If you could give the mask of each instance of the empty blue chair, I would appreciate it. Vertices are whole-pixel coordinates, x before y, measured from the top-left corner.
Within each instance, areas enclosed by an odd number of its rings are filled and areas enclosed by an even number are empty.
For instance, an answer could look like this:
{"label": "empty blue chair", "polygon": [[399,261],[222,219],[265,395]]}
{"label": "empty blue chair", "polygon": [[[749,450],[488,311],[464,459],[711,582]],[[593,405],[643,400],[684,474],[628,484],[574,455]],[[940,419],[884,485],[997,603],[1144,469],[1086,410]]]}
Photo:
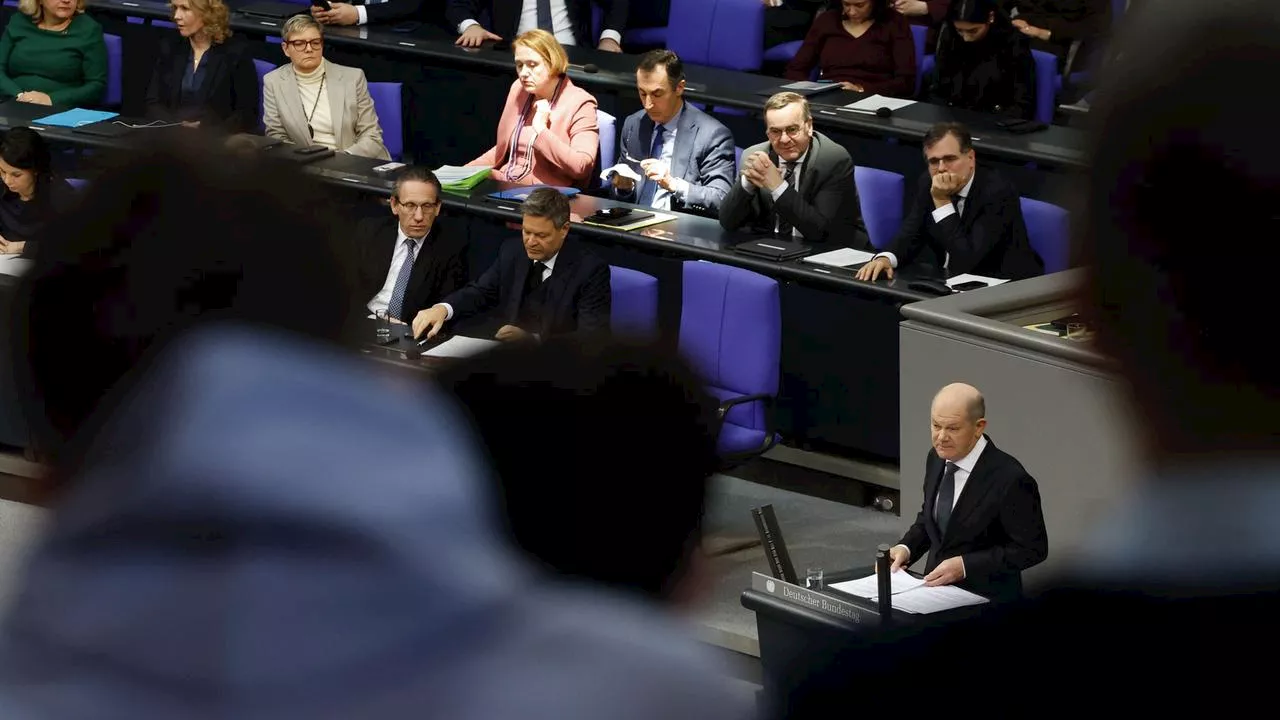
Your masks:
{"label": "empty blue chair", "polygon": [[707,62],[702,64],[738,71],[758,71],[763,63],[764,5],[758,0],[714,0],[714,12],[710,44],[712,48]]}
{"label": "empty blue chair", "polygon": [[404,144],[402,101],[402,84],[393,82],[369,82],[368,87],[383,134],[384,144],[393,160],[401,160]]}
{"label": "empty blue chair", "polygon": [[634,270],[610,265],[611,285],[611,330],[614,335],[642,341],[655,340],[658,334],[658,280],[651,275]]}
{"label": "empty blue chair", "polygon": [[763,56],[764,60],[771,62],[789,62],[796,55],[803,44],[803,41],[792,41],[773,46],[765,50]]}
{"label": "empty blue chair", "polygon": [[[607,112],[597,109],[597,119],[599,135],[599,168],[602,170],[616,165],[618,135],[616,118]],[[609,184],[602,180],[602,186]]]}
{"label": "empty blue chair", "polygon": [[872,245],[879,250],[883,250],[892,240],[902,221],[905,183],[904,177],[900,174],[875,168],[857,166],[854,173],[855,182],[863,217]]}
{"label": "empty blue chair", "polygon": [[1020,202],[1030,244],[1044,262],[1046,274],[1063,271],[1070,267],[1070,232],[1069,213],[1063,208],[1050,203],[1023,197]]}
{"label": "empty blue chair", "polygon": [[925,71],[925,61],[927,37],[929,29],[928,26],[912,24],[910,27],[912,33],[915,51],[915,56],[917,72],[916,76],[915,95],[919,96]]}
{"label": "empty blue chair", "polygon": [[715,18],[716,0],[672,0],[670,8],[671,21],[668,26],[666,36],[666,47],[676,53],[687,64],[711,65],[711,51],[713,23]]}
{"label": "empty blue chair", "polygon": [[1056,99],[1058,83],[1058,64],[1057,57],[1051,53],[1038,50],[1032,50],[1035,67],[1035,119],[1045,123],[1052,123],[1056,107]]}
{"label": "empty blue chair", "polygon": [[104,33],[103,37],[107,56],[107,80],[104,103],[109,106],[119,106],[122,101],[122,38],[118,35]]}
{"label": "empty blue chair", "polygon": [[742,460],[764,452],[778,440],[773,430],[771,408],[779,386],[781,335],[779,287],[776,280],[747,270],[708,262],[686,261],[683,265],[683,293],[679,343],[680,352],[706,384],[706,389],[720,402],[718,447],[721,458],[728,461]]}

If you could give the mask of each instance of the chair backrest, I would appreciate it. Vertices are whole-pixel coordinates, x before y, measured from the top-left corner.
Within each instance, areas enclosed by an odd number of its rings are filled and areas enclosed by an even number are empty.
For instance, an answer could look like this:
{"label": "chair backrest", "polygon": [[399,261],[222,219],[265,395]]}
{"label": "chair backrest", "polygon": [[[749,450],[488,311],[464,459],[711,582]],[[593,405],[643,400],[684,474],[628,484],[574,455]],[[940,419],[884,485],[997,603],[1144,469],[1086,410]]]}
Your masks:
{"label": "chair backrest", "polygon": [[253,61],[258,80],[259,93],[261,94],[265,75],[274,70],[277,66],[270,62],[265,60],[255,58]]}
{"label": "chair backrest", "polygon": [[653,276],[634,270],[610,265],[611,283],[611,330],[614,335],[644,341],[654,340],[658,335],[658,280]]}
{"label": "chair backrest", "polygon": [[397,82],[369,82],[368,87],[382,131],[384,144],[393,160],[399,161],[402,157],[404,144],[402,100],[402,84]]}
{"label": "chair backrest", "polygon": [[[713,394],[742,396],[756,394],[776,395],[779,385],[781,338],[781,316],[778,282],[773,279],[748,270],[702,261],[685,261],[683,265],[682,313],[679,334],[679,351],[708,385]],[[729,418],[737,424],[757,430],[765,429],[765,408],[761,402],[734,408]]]}
{"label": "chair backrest", "polygon": [[892,240],[902,222],[905,185],[905,178],[900,174],[875,168],[857,166],[854,172],[855,182],[864,220],[872,245],[877,249],[883,250]]}
{"label": "chair backrest", "polygon": [[1037,50],[1032,50],[1035,68],[1035,119],[1045,123],[1052,123],[1056,107],[1058,65],[1056,56],[1048,52]]}
{"label": "chair backrest", "polygon": [[1021,197],[1021,207],[1030,245],[1044,262],[1046,274],[1067,270],[1070,266],[1070,220],[1068,211],[1057,205],[1033,199]]}
{"label": "chair backrest", "polygon": [[741,171],[741,158],[745,149],[740,146],[735,146],[735,171],[736,173]]}
{"label": "chair backrest", "polygon": [[106,89],[104,97],[104,103],[109,106],[119,106],[122,101],[122,39],[119,35],[104,33],[103,37],[106,51],[107,67],[107,76]]}
{"label": "chair backrest", "polygon": [[706,65],[740,71],[756,71],[762,67],[764,52],[763,46],[765,9],[760,0],[703,0],[714,6],[709,55]]}
{"label": "chair backrest", "polygon": [[[606,168],[614,166],[616,162],[616,151],[618,139],[618,134],[616,118],[610,113],[597,109],[597,120],[599,135],[599,170],[602,171]],[[602,181],[602,185],[608,183]]]}
{"label": "chair backrest", "polygon": [[666,47],[678,54],[685,64],[710,65],[711,41],[717,0],[671,0],[670,16],[673,20],[668,26]]}
{"label": "chair backrest", "polygon": [[915,51],[915,56],[917,72],[916,76],[915,95],[919,96],[924,75],[924,58],[926,54],[926,46],[929,27],[925,25],[910,24],[910,28],[912,33]]}
{"label": "chair backrest", "polygon": [[74,189],[77,191],[83,191],[88,185],[88,180],[80,178],[66,178],[66,182]]}

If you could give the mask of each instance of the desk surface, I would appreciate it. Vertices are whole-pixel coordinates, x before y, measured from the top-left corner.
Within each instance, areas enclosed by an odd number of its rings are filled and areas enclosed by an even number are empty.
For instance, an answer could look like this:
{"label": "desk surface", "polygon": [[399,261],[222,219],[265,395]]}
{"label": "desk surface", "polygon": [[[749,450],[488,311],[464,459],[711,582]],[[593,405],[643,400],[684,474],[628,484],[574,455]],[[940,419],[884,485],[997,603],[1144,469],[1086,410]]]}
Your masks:
{"label": "desk surface", "polygon": [[[1057,126],[1029,135],[1016,135],[996,127],[997,117],[919,102],[884,118],[839,111],[833,108],[861,99],[865,95],[841,90],[819,95],[814,105],[814,119],[817,126],[919,142],[929,127],[936,122],[956,120],[968,124],[973,132],[975,148],[1004,158],[1071,169],[1087,167],[1085,136],[1079,129]],[[455,46],[455,36],[438,27],[426,23],[411,33],[400,33],[380,26],[327,27],[325,38],[338,45],[385,54],[401,55],[419,62],[427,59],[432,65],[465,67],[493,74],[513,74],[511,50],[490,44],[478,49],[465,49]],[[685,66],[688,98],[717,105],[754,110],[761,108],[768,92],[789,81],[778,78],[690,64]],[[596,91],[634,93],[636,56],[603,52],[591,48],[567,47],[572,66],[569,72],[575,83]],[[168,4],[151,0],[90,0],[89,6],[96,11],[138,17],[169,18]],[[257,36],[278,34],[284,21],[246,16],[234,11],[231,20],[232,29]],[[245,4],[250,0],[232,0],[232,8]],[[597,72],[589,73],[582,68],[593,64]]]}

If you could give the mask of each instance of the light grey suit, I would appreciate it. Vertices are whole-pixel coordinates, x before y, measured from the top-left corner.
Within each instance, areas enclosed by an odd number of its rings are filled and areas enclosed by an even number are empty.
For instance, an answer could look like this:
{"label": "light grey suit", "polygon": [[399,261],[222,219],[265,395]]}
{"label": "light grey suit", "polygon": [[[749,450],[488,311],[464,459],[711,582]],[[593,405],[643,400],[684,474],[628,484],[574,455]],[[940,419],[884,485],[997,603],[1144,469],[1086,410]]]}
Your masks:
{"label": "light grey suit", "polygon": [[[380,125],[363,70],[339,65],[325,60],[326,90],[339,151],[370,158],[390,160],[390,155],[383,143]],[[263,121],[267,136],[281,139],[303,146],[315,144],[309,133],[306,112],[302,105],[297,78],[292,64],[288,63],[264,75],[263,81]]]}
{"label": "light grey suit", "polygon": [[[675,147],[672,157],[671,175],[688,181],[690,185],[687,195],[682,198],[672,197],[671,210],[704,213],[713,216],[717,214],[722,200],[735,180],[735,158],[732,134],[721,122],[685,102],[677,125]],[[655,124],[645,111],[640,110],[627,117],[623,126],[620,158],[627,155],[637,158],[649,158]],[[638,183],[636,188],[626,193],[612,190],[616,198],[635,203],[641,187]]]}

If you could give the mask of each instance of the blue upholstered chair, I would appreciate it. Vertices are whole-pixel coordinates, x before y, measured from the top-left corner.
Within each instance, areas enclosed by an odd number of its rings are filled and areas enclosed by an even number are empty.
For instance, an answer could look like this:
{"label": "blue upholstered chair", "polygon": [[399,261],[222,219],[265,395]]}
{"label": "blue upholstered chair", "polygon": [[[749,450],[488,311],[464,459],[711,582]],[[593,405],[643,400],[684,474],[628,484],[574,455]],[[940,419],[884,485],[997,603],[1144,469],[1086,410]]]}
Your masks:
{"label": "blue upholstered chair", "polygon": [[1035,119],[1045,123],[1052,123],[1056,108],[1057,89],[1059,85],[1057,57],[1051,53],[1038,50],[1032,50],[1035,68]]}
{"label": "blue upholstered chair", "polygon": [[666,47],[679,55],[683,62],[688,64],[709,65],[712,59],[712,34],[717,0],[672,0],[670,10],[671,21],[666,30]]}
{"label": "blue upholstered chair", "polygon": [[774,279],[743,269],[701,261],[686,261],[683,265],[683,296],[679,343],[680,352],[705,381],[707,390],[720,401],[718,447],[722,459],[729,462],[747,459],[768,450],[778,440],[773,428],[771,409],[779,387],[781,339],[781,315],[778,283]]}
{"label": "blue upholstered chair", "polygon": [[122,72],[123,68],[122,57],[123,49],[121,36],[104,32],[103,37],[105,45],[107,58],[107,80],[104,98],[104,104],[111,107],[118,107],[122,101]]}
{"label": "blue upholstered chair", "polygon": [[400,160],[403,154],[404,142],[402,100],[402,84],[394,82],[368,82],[368,89],[376,110],[383,137],[384,144],[393,160]]}
{"label": "blue upholstered chair", "polygon": [[[616,118],[608,112],[597,109],[597,119],[599,135],[599,167],[600,171],[616,165],[618,136],[618,131]],[[608,185],[607,181],[601,180],[601,187]]]}
{"label": "blue upholstered chair", "polygon": [[1020,201],[1030,244],[1044,262],[1046,274],[1067,270],[1070,266],[1070,245],[1069,214],[1064,208],[1045,202],[1024,197]]}
{"label": "blue upholstered chair", "polygon": [[739,71],[757,71],[762,65],[764,56],[763,45],[765,8],[759,0],[702,0],[715,6],[711,32],[709,57],[705,65]]}
{"label": "blue upholstered chair", "polygon": [[855,181],[863,217],[872,244],[877,250],[882,250],[891,242],[901,223],[903,214],[905,179],[901,174],[875,168],[857,166],[854,173]]}
{"label": "blue upholstered chair", "polygon": [[648,342],[658,337],[658,280],[651,275],[634,270],[610,265],[611,285],[611,327],[613,335]]}

